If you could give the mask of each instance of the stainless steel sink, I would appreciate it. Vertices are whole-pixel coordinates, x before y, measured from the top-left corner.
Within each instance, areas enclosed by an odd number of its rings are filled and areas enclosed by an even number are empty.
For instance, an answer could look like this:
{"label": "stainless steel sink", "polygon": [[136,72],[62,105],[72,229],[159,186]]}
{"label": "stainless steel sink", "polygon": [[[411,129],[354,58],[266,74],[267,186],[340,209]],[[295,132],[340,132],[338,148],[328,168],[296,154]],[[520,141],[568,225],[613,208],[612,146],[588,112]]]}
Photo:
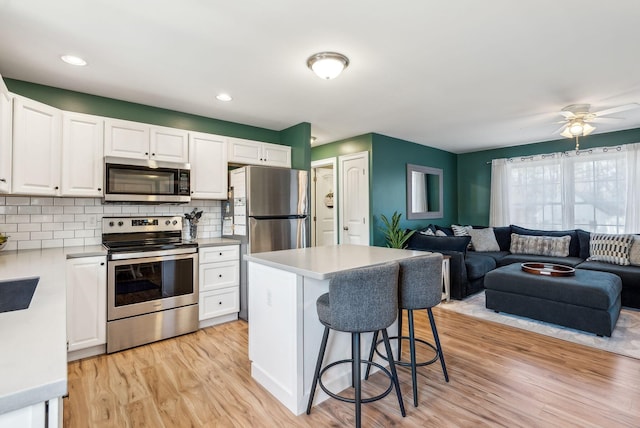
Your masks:
{"label": "stainless steel sink", "polygon": [[29,306],[39,280],[39,277],[32,277],[23,279],[0,281],[0,313],[27,309]]}

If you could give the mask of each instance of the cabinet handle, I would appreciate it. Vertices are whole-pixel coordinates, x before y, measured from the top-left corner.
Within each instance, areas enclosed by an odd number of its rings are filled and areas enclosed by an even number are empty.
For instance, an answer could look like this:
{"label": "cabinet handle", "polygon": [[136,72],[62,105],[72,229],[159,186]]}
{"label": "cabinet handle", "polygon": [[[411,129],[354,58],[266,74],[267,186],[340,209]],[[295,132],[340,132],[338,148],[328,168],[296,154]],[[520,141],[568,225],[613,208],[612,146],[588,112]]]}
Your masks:
{"label": "cabinet handle", "polygon": [[219,278],[222,278],[222,274],[219,274]]}
{"label": "cabinet handle", "polygon": [[99,191],[102,191],[102,189],[100,188],[96,189]]}
{"label": "cabinet handle", "polygon": [[100,265],[103,266],[106,264],[103,262],[101,262]]}
{"label": "cabinet handle", "polygon": [[349,230],[348,226],[344,226],[343,229],[343,230],[348,231]]}
{"label": "cabinet handle", "polygon": [[150,154],[148,152],[144,152],[146,153],[144,154],[148,156]]}
{"label": "cabinet handle", "polygon": [[221,257],[223,255],[221,251],[219,254]]}
{"label": "cabinet handle", "polygon": [[220,300],[219,305],[222,305],[222,301],[221,302]]}
{"label": "cabinet handle", "polygon": [[59,186],[55,186],[55,190],[58,190],[59,188]]}
{"label": "cabinet handle", "polygon": [[153,156],[155,156],[155,153],[150,154]]}
{"label": "cabinet handle", "polygon": [[0,178],[0,182],[6,182],[6,179],[4,178]]}

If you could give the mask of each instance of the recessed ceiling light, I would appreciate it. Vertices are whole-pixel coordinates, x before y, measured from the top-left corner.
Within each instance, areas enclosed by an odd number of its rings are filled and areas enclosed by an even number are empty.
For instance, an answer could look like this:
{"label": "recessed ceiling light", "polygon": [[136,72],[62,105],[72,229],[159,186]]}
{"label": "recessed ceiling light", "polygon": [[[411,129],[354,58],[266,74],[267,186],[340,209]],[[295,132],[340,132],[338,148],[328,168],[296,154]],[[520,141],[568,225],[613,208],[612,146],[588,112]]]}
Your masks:
{"label": "recessed ceiling light", "polygon": [[219,93],[221,94],[216,95],[216,99],[218,100],[227,102],[232,100],[232,98],[229,94],[223,93]]}
{"label": "recessed ceiling light", "polygon": [[79,57],[71,55],[64,55],[60,57],[62,58],[61,59],[68,64],[76,66],[83,66],[87,65],[87,62],[83,59]]}

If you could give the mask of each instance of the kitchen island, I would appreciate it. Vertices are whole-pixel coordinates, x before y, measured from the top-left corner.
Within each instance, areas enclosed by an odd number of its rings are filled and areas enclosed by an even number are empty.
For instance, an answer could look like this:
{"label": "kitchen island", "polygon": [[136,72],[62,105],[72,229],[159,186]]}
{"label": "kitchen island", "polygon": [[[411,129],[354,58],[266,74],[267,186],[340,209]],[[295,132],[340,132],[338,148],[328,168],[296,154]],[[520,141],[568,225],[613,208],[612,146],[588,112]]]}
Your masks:
{"label": "kitchen island", "polygon": [[[249,357],[251,361],[252,377],[296,415],[302,414],[306,408],[324,327],[318,320],[316,309],[316,299],[328,291],[330,279],[335,273],[426,254],[424,252],[376,247],[352,245],[338,245],[287,250],[244,255],[248,262],[249,316]],[[324,361],[334,361],[351,357],[351,343],[349,333],[331,332]],[[351,385],[350,365],[344,364],[326,373],[322,380],[330,390],[337,392]],[[368,355],[372,333],[362,335],[362,355]],[[314,403],[318,404],[329,397],[318,387]],[[396,323],[389,330],[390,337],[397,334]]]}

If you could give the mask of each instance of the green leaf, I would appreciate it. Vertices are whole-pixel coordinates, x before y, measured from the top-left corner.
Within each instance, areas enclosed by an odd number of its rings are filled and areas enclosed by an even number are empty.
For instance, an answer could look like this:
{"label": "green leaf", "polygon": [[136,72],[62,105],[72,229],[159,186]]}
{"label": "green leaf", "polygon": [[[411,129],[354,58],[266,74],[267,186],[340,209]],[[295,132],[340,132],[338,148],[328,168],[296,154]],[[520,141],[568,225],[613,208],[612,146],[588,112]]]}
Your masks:
{"label": "green leaf", "polygon": [[384,233],[387,243],[387,247],[405,249],[407,240],[412,236],[415,231],[405,231],[400,226],[400,221],[402,214],[395,211],[391,217],[391,221],[383,214],[379,215],[384,226],[379,229]]}

